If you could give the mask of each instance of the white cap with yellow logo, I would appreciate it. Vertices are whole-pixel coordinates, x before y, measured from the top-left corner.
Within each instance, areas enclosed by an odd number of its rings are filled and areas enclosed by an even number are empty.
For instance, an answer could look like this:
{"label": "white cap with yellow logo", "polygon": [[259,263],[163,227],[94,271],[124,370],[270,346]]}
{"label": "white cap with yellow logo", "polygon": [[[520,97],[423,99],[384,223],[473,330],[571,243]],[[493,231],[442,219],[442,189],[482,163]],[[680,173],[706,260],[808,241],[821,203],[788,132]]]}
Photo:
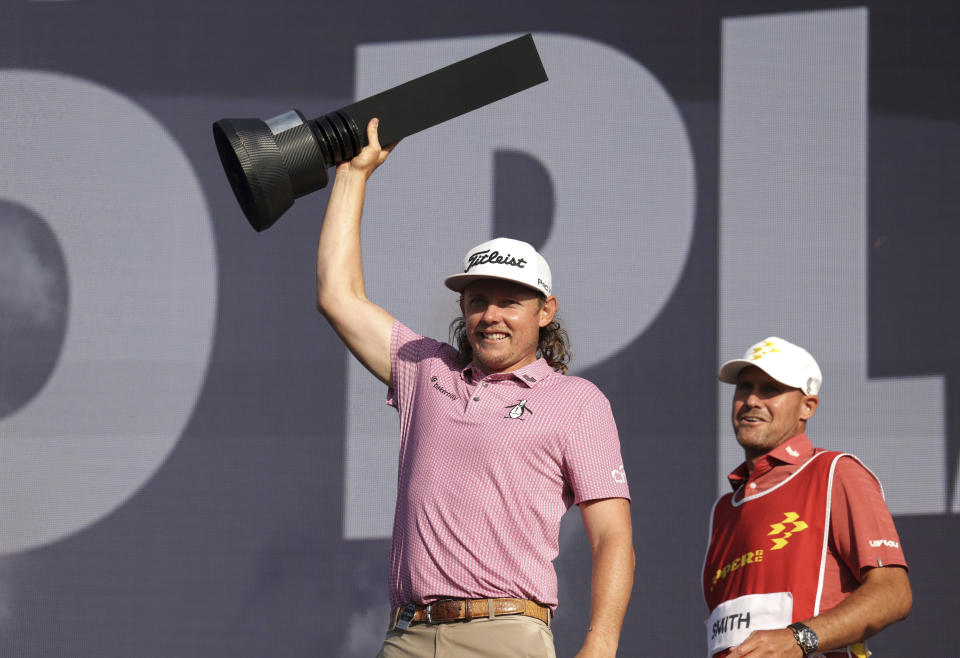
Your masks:
{"label": "white cap with yellow logo", "polygon": [[740,371],[747,366],[756,366],[781,383],[801,390],[807,395],[817,395],[822,383],[822,373],[816,361],[811,354],[802,348],[778,337],[770,337],[753,345],[748,349],[742,358],[728,361],[721,366],[718,377],[721,382],[735,384]]}

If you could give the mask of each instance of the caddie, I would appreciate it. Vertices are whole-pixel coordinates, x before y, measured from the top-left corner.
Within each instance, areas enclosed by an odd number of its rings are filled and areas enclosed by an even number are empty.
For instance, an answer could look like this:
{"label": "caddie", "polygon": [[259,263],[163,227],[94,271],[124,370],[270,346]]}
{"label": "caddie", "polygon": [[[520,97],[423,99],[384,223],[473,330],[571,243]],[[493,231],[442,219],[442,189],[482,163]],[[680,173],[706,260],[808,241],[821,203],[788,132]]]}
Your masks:
{"label": "caddie", "polygon": [[816,414],[823,377],[817,362],[807,350],[775,336],[752,345],[741,358],[725,362],[719,370],[719,380],[735,385],[731,418],[736,438],[746,458],[728,477],[732,490],[714,503],[703,573],[703,590],[709,613],[706,625],[708,656],[795,657],[808,655],[864,658],[870,654],[864,640],[910,613],[912,597],[903,550],[878,479],[853,455],[814,447],[806,433],[807,422]]}

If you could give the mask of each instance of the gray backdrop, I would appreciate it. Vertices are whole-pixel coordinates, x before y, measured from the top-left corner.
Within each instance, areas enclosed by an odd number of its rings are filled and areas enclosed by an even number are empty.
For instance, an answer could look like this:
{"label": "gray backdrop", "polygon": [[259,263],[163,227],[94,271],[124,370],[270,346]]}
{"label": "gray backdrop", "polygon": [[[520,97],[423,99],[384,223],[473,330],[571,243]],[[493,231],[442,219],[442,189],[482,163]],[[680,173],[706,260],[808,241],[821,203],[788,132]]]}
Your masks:
{"label": "gray backdrop", "polygon": [[[244,221],[217,160],[209,125],[219,117],[270,117],[295,107],[314,117],[529,31],[534,33],[550,82],[407,139],[371,181],[363,230],[370,295],[411,327],[442,339],[457,306],[441,283],[470,245],[499,234],[532,241],[552,263],[563,320],[574,338],[575,372],[597,383],[613,403],[632,491],[638,567],[620,655],[703,655],[705,609],[698,586],[709,508],[740,456],[726,421],[730,390],[715,382],[716,365],[769,334],[809,346],[826,372],[821,407],[809,431],[819,444],[854,451],[881,476],[907,552],[916,599],[912,616],[871,642],[878,656],[945,655],[957,584],[960,343],[954,335],[958,186],[959,10],[950,2],[789,2],[661,3],[579,2],[368,3],[147,0],[6,1],[0,30],[0,656],[128,658],[372,656],[380,644],[387,610],[386,572],[396,473],[396,420],[379,387],[349,356],[314,308],[314,258],[326,191],[301,199],[273,229],[258,235]],[[562,528],[556,637],[560,656],[575,654],[588,616],[590,552],[575,509]]]}

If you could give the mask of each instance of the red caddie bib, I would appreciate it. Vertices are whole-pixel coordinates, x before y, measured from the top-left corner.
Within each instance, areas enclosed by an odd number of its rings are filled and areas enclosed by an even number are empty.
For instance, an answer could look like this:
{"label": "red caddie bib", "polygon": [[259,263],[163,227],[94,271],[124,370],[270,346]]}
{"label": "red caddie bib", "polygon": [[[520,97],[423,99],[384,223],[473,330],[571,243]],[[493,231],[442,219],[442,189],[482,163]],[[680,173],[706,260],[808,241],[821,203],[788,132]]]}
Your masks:
{"label": "red caddie bib", "polygon": [[710,542],[703,569],[703,591],[711,615],[707,621],[708,655],[725,654],[725,650],[741,643],[752,631],[782,628],[795,621],[806,619],[819,613],[830,521],[830,505],[834,466],[843,453],[824,451],[816,454],[785,481],[759,494],[736,501],[734,493],[724,495],[714,505],[710,533]]}

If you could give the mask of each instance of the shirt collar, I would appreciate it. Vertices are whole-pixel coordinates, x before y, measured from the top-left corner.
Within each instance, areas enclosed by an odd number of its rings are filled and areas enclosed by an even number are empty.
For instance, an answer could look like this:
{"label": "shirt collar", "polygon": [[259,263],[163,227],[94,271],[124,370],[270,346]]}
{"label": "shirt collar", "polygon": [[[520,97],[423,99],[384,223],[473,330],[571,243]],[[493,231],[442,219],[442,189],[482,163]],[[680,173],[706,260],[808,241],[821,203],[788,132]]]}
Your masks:
{"label": "shirt collar", "polygon": [[461,376],[468,381],[478,382],[482,380],[493,381],[499,381],[511,379],[515,379],[529,388],[533,387],[555,372],[543,357],[519,369],[505,373],[498,373],[487,375],[472,363],[462,369]]}
{"label": "shirt collar", "polygon": [[[782,443],[758,459],[754,467],[753,478],[771,470],[778,464],[799,464],[808,460],[814,451],[813,445],[805,434],[801,433]],[[727,476],[732,489],[736,489],[746,482],[751,474],[748,472],[747,463],[746,460]]]}

